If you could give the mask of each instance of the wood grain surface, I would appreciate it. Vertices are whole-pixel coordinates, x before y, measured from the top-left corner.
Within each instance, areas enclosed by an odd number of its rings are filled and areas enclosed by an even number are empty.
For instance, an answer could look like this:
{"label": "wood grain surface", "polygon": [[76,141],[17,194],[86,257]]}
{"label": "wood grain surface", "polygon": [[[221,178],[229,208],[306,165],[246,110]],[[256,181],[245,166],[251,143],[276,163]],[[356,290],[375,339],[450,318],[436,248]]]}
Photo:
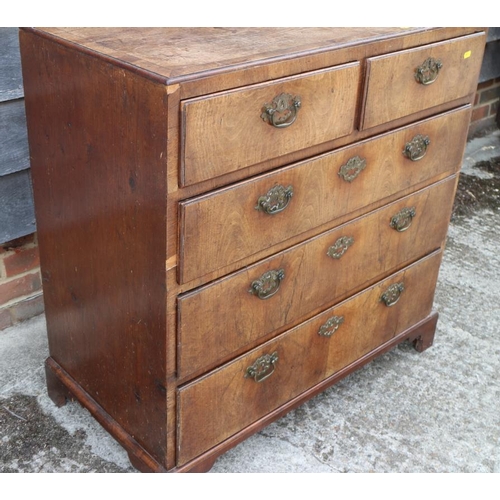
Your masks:
{"label": "wood grain surface", "polygon": [[396,36],[413,32],[418,33],[427,30],[423,28],[302,28],[298,27],[248,28],[233,28],[227,27],[211,28],[66,28],[42,28],[41,30],[92,50],[129,63],[170,78],[191,75],[221,68],[284,57],[289,58],[305,52],[318,52],[376,40],[390,39]]}
{"label": "wood grain surface", "polygon": [[[363,112],[362,127],[369,128],[416,112],[469,94],[476,91],[477,79],[482,61],[486,36],[484,32],[409,50],[367,59],[367,71],[366,98]],[[417,82],[415,76],[416,68],[422,65],[427,58],[433,58],[441,61],[442,67],[435,82],[426,85]]]}
{"label": "wood grain surface", "polygon": [[[360,73],[359,62],[321,71],[276,81],[222,94],[182,102],[182,128],[183,132],[180,185],[188,185],[215,177],[256,164],[275,157],[348,135],[353,131]],[[271,105],[273,99],[284,93],[299,99],[301,103],[293,123],[285,128],[277,128],[264,121],[261,116],[265,105]]]}
{"label": "wood grain surface", "polygon": [[166,309],[165,263],[166,219],[166,181],[164,153],[166,147],[165,88],[82,53],[70,52],[67,48],[23,31],[21,35],[28,129],[32,159],[32,170],[50,356],[130,435],[161,463],[165,464],[166,442],[165,416],[166,410]]}
{"label": "wood grain surface", "polygon": [[[190,374],[215,366],[272,334],[357,291],[401,267],[440,247],[446,234],[457,177],[452,177],[433,186],[305,242],[255,265],[178,298],[179,358],[179,376],[184,379]],[[283,269],[285,276],[274,296],[263,300],[248,292],[252,283],[268,271]],[[402,233],[390,227],[390,219],[406,207],[415,208],[416,214],[410,227]],[[342,237],[353,237],[353,243],[339,259],[328,256],[329,250]],[[199,338],[209,338],[211,342],[199,342]]]}
{"label": "wood grain surface", "polygon": [[[200,379],[179,389],[179,415],[178,466],[234,434],[301,393],[375,349],[429,314],[431,309],[441,256],[438,252],[299,326]],[[266,380],[258,383],[250,377],[245,377],[248,367],[261,357],[276,352],[278,358],[274,373]],[[405,289],[397,304],[388,308],[381,300],[381,296],[391,284],[404,283]],[[344,322],[331,338],[318,335],[319,330],[331,316],[343,316]]]}
{"label": "wood grain surface", "polygon": [[[390,54],[408,64],[408,54],[424,46],[483,31],[484,28],[23,28],[21,33],[27,113],[49,343],[49,390],[58,402],[71,392],[126,449],[139,471],[204,471],[217,456],[277,417],[405,339],[418,340],[419,350],[431,345],[437,315],[430,312],[448,218],[464,146],[473,95],[446,93],[440,103],[405,104],[404,115],[361,130],[365,85],[376,83],[378,57]],[[301,95],[302,106],[293,126],[276,131],[261,119],[262,107],[281,92]],[[273,217],[255,209],[259,198],[277,185],[294,185],[289,207]],[[282,267],[286,275],[276,295],[265,302],[248,293],[251,283],[268,270]],[[244,376],[245,370],[265,353],[278,352],[276,372],[261,384]],[[403,156],[404,145],[418,134],[428,135],[431,142],[423,159],[414,163]],[[417,212],[410,228],[401,234],[389,227],[390,218],[409,203]],[[339,176],[340,168],[356,155],[366,160],[366,168],[350,183]],[[379,298],[387,286],[404,279],[405,291],[395,307],[386,307]],[[348,228],[355,242],[339,260],[326,256],[328,250]],[[343,315],[344,321],[332,338],[319,337],[318,330],[333,315]],[[399,88],[391,91],[377,83],[379,100],[415,98]],[[343,110],[333,121],[331,108]],[[377,101],[369,92],[366,104]],[[307,108],[318,97],[317,108]]]}
{"label": "wood grain surface", "polygon": [[[470,115],[469,107],[374,138],[282,169],[188,201],[180,203],[180,222],[179,282],[185,283],[266,249],[272,251],[273,245],[359,209],[422,182],[429,183],[442,173],[456,171],[460,166]],[[258,199],[276,185],[293,186],[293,196],[285,210],[274,216],[255,209]],[[404,145],[420,133],[428,136],[431,142],[425,156],[414,163],[403,155]],[[350,183],[339,176],[339,169],[355,156],[366,159],[366,168]]]}

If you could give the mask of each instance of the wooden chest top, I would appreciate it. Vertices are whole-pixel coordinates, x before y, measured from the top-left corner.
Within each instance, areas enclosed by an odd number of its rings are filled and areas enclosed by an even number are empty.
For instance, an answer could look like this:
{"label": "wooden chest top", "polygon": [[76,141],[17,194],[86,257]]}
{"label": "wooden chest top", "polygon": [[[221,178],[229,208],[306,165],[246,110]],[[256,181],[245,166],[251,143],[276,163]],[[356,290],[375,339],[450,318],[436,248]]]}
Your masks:
{"label": "wooden chest top", "polygon": [[[101,53],[121,63],[132,65],[165,78],[170,83],[198,78],[222,70],[235,70],[245,66],[290,59],[355,46],[365,46],[370,43],[386,40],[393,43],[392,49],[402,49],[419,42],[421,36],[431,36],[434,31],[438,37],[439,28],[391,28],[387,27],[357,28],[214,28],[42,28],[37,30],[60,38],[66,42],[77,44],[79,48]],[[397,39],[404,44],[399,47]],[[410,35],[416,35],[413,40]]]}

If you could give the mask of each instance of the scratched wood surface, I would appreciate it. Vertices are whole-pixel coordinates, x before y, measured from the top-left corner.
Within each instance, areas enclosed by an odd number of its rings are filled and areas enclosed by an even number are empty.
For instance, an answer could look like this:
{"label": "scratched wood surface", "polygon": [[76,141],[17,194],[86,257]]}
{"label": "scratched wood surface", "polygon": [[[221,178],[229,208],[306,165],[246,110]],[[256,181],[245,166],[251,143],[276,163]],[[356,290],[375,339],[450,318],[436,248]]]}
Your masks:
{"label": "scratched wood surface", "polygon": [[[413,113],[469,94],[475,91],[477,84],[477,78],[482,62],[486,35],[484,32],[423,47],[368,59],[367,64],[367,76],[366,97],[362,122],[364,128],[369,128]],[[422,65],[428,58],[433,58],[442,62],[442,66],[435,81],[426,85],[417,82],[415,75],[416,68]]]}
{"label": "scratched wood surface", "polygon": [[[350,134],[354,127],[360,72],[359,62],[297,77],[283,79],[269,83],[204,98],[184,101],[182,105],[182,119],[183,137],[181,164],[181,185],[188,185],[222,175],[258,163]],[[263,108],[283,93],[300,100],[300,108],[296,110],[289,104],[296,119],[286,128],[277,128],[262,119]]]}
{"label": "scratched wood surface", "polygon": [[223,28],[146,28],[42,28],[47,32],[99,52],[144,68],[155,73],[169,77],[194,74],[213,69],[250,63],[260,60],[288,57],[305,52],[339,48],[350,44],[393,37],[402,33],[426,31],[422,29],[400,28],[285,28]]}
{"label": "scratched wood surface", "polygon": [[[254,345],[274,332],[357,291],[401,267],[440,247],[447,230],[447,218],[450,214],[455,186],[455,176],[440,183],[333,230],[227,277],[178,298],[179,358],[179,375],[184,378],[194,371],[199,372],[229,359],[236,352]],[[270,283],[278,290],[272,297],[262,300],[249,292],[253,281],[259,280],[266,272],[284,270],[284,279]],[[390,219],[405,208],[414,208],[416,213],[409,228],[401,233],[390,227]],[[328,256],[329,249],[342,237],[353,238],[353,242],[338,260]],[[212,340],[208,343],[201,343],[196,340],[205,336]]]}
{"label": "scratched wood surface", "polygon": [[[227,438],[317,383],[353,362],[428,315],[431,309],[441,256],[438,252],[314,318],[198,380],[179,389],[179,436],[178,440],[179,464],[184,463]],[[249,377],[245,377],[247,369],[261,357],[277,352],[278,359],[274,373],[267,379],[259,383]],[[403,283],[405,288],[398,302],[390,308],[379,299],[389,286],[396,283]],[[320,328],[333,316],[343,317],[344,321],[331,338],[318,335]]]}
{"label": "scratched wood surface", "polygon": [[50,355],[115,421],[161,463],[165,464],[166,442],[165,317],[166,288],[165,284],[166,198],[165,156],[167,123],[164,117],[165,88],[84,54],[71,52],[65,47],[23,31],[21,37],[28,128],[31,144],[33,183],[38,222],[38,234]]}
{"label": "scratched wood surface", "polygon": [[[273,245],[370,204],[422,182],[429,183],[438,176],[455,171],[459,167],[470,116],[470,108],[464,108],[402,129],[328,154],[312,160],[297,164],[180,204],[181,223],[180,240],[180,282],[185,283],[266,249],[271,253]],[[270,215],[255,209],[259,197],[266,195],[276,185],[293,188],[293,195],[285,209],[278,214]],[[424,157],[415,163],[402,154],[405,144],[420,134],[428,136],[431,142]],[[338,176],[341,168],[354,156],[366,160],[366,166],[351,183]]]}

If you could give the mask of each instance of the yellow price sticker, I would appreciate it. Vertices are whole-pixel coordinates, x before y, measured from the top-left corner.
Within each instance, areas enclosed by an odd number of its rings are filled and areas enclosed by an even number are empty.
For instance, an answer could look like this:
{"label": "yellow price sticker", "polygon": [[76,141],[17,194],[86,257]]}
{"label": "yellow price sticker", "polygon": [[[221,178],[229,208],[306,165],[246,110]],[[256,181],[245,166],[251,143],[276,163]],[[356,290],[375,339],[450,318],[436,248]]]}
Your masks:
{"label": "yellow price sticker", "polygon": [[466,51],[463,56],[464,59],[466,59],[470,57],[471,55],[471,51],[469,50],[470,51]]}

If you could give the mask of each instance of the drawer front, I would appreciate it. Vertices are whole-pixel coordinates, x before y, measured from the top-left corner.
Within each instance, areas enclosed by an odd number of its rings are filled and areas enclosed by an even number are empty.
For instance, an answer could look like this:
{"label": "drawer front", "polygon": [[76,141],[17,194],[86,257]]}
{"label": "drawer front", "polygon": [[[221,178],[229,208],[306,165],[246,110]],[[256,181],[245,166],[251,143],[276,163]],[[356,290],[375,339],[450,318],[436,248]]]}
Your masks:
{"label": "drawer front", "polygon": [[180,204],[180,229],[179,282],[184,283],[220,269],[295,236],[376,202],[419,183],[426,183],[457,170],[460,165],[470,117],[470,106],[389,133],[280,170]]}
{"label": "drawer front", "polygon": [[431,310],[441,255],[439,251],[335,307],[330,309],[204,377],[178,390],[178,465],[183,464],[226,439],[280,406],[368,353],[427,316]]}
{"label": "drawer front", "polygon": [[[228,360],[239,350],[263,337],[298,321],[302,318],[368,285],[439,247],[445,238],[454,195],[456,175],[448,179],[305,242],[264,261],[178,298],[178,368],[180,376],[184,377]],[[393,225],[399,224],[398,228],[391,227],[392,218],[398,219]],[[414,216],[408,215],[405,211],[413,211]],[[211,342],[200,342],[206,338]]]}
{"label": "drawer front", "polygon": [[367,79],[362,128],[367,129],[471,94],[476,91],[477,80],[483,57],[485,34],[481,33],[386,55],[370,58],[367,62]]}
{"label": "drawer front", "polygon": [[341,66],[206,97],[183,101],[182,106],[183,137],[180,182],[185,186],[216,177],[289,153],[316,145],[350,134],[353,128],[360,70],[357,62]]}

